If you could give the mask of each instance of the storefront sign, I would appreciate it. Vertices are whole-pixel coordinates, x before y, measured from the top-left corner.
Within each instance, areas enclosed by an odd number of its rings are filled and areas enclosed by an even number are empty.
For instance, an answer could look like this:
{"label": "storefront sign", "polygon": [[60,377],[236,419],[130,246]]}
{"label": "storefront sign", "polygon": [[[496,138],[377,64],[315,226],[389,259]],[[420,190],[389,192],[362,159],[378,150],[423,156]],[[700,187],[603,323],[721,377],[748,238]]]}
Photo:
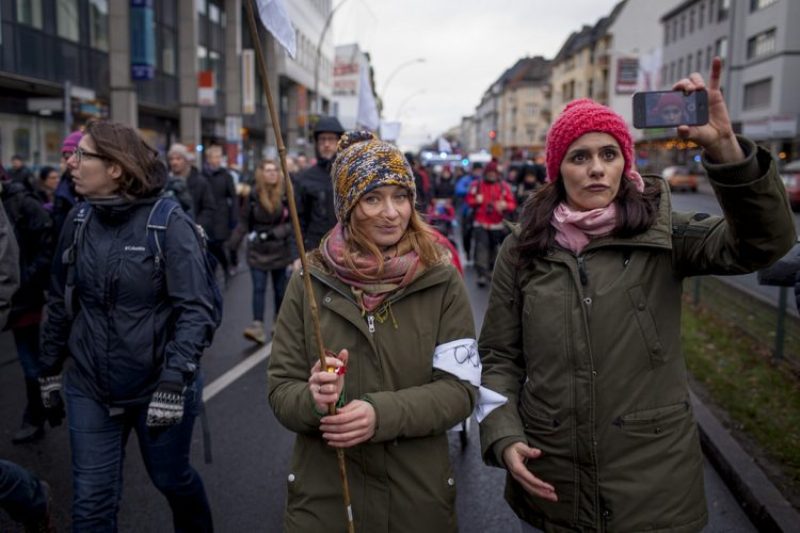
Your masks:
{"label": "storefront sign", "polygon": [[255,63],[254,49],[244,49],[242,52],[242,110],[243,114],[250,115],[255,113],[256,105]]}
{"label": "storefront sign", "polygon": [[136,80],[152,80],[155,75],[155,32],[153,0],[130,0],[130,32],[131,66],[131,79]]}
{"label": "storefront sign", "polygon": [[216,106],[216,87],[214,71],[208,70],[206,71],[200,71],[197,73],[198,87],[198,105],[203,106]]}
{"label": "storefront sign", "polygon": [[616,94],[629,94],[636,91],[638,82],[639,66],[639,62],[638,58],[618,58],[617,63]]}

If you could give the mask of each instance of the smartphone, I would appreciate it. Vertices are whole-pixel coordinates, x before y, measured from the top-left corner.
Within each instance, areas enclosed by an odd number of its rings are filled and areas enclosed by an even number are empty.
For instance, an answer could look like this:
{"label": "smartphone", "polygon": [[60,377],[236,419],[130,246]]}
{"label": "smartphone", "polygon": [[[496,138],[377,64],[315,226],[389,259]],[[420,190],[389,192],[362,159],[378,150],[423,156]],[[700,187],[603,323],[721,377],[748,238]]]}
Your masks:
{"label": "smartphone", "polygon": [[650,128],[666,128],[687,125],[693,126],[706,124],[708,120],[708,99],[706,91],[702,90],[686,94],[681,91],[666,91],[638,92],[633,95],[633,117],[634,127],[639,129]]}

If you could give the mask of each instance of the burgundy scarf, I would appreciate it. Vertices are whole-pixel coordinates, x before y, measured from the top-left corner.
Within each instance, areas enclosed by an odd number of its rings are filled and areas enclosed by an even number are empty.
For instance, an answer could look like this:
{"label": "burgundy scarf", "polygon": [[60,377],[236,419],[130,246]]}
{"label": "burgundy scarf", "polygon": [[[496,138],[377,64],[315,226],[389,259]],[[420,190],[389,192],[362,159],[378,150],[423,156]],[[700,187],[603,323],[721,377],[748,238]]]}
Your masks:
{"label": "burgundy scarf", "polygon": [[378,261],[373,255],[357,254],[350,254],[352,266],[346,260],[348,252],[344,227],[338,223],[323,240],[319,248],[325,260],[337,278],[349,286],[362,310],[371,313],[378,309],[388,296],[398,290],[407,286],[424,272],[425,268],[418,255],[403,238],[397,245],[398,249],[396,257],[384,259],[383,271],[379,274]]}

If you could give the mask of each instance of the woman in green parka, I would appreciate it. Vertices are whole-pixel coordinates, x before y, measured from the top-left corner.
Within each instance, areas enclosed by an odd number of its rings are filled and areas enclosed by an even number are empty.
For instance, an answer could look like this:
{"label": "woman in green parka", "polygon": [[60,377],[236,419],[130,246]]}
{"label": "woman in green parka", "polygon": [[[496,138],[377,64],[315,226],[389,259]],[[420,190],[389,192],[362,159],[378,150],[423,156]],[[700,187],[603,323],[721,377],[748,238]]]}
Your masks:
{"label": "woman in green parka", "polygon": [[720,59],[714,58],[708,87],[696,72],[673,87],[687,92],[708,89],[709,124],[678,127],[678,134],[703,147],[702,163],[724,212],[723,217],[671,212],[669,189],[660,177],[642,177],[632,169],[633,143],[624,120],[608,108],[586,99],[571,102],[550,128],[547,143],[548,185],[526,202],[519,228],[505,241],[494,272],[489,306],[479,341],[483,386],[505,397],[506,402],[481,422],[482,453],[487,464],[507,469],[506,498],[523,523],[523,530],[568,531],[700,531],[707,522],[702,456],[689,397],[685,363],[680,350],[681,283],[686,276],[748,273],[780,258],[792,245],[796,233],[785,193],[769,152],[734,134],[720,89]]}
{"label": "woman in green parka", "polygon": [[[349,132],[341,138],[333,168],[334,200],[338,223],[309,256],[309,272],[296,273],[289,283],[276,326],[269,366],[269,401],[280,423],[297,434],[289,472],[285,528],[286,532],[345,531],[346,522],[335,449],[344,447],[356,532],[456,532],[455,484],[449,461],[446,431],[470,415],[476,402],[481,372],[470,305],[464,284],[443,249],[437,245],[414,209],[415,189],[413,174],[400,151],[366,132]],[[346,374],[321,372],[302,275],[310,275],[320,315],[323,344],[339,356],[327,358],[328,367],[346,367]],[[341,405],[334,417],[325,415],[329,403]]]}

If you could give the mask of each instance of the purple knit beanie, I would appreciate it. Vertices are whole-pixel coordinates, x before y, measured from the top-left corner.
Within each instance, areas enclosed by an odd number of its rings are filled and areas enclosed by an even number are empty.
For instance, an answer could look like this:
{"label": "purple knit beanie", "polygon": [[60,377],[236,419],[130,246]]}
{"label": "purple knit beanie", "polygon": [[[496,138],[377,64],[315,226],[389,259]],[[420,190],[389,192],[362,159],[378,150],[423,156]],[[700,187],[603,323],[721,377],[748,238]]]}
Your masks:
{"label": "purple knit beanie", "polygon": [[569,147],[573,142],[586,133],[595,132],[606,133],[615,138],[619,145],[625,162],[623,172],[623,176],[629,176],[632,167],[633,155],[633,142],[626,123],[619,115],[609,108],[589,99],[577,99],[568,104],[553,124],[548,133],[546,143],[546,164],[548,181],[554,181],[560,176],[560,166]]}
{"label": "purple knit beanie", "polygon": [[73,152],[77,148],[80,141],[83,135],[81,131],[76,131],[69,134],[64,140],[62,144],[61,151],[62,153],[69,152]]}

